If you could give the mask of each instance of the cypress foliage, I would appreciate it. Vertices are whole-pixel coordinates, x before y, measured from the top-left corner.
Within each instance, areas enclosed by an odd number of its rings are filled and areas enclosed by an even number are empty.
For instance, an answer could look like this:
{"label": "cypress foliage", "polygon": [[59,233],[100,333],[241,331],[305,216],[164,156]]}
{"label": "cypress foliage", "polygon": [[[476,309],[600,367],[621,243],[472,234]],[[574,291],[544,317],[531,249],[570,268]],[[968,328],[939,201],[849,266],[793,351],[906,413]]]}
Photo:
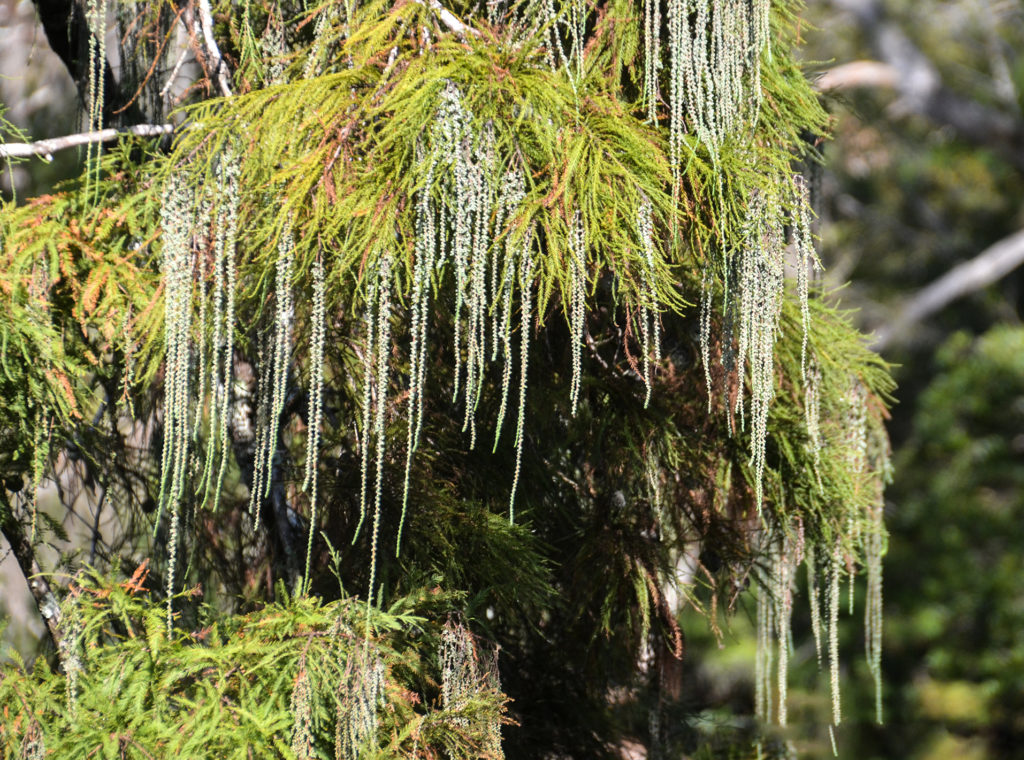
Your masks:
{"label": "cypress foliage", "polygon": [[[99,562],[148,559],[162,578],[163,599],[107,576],[67,588],[79,611],[70,616],[58,670],[10,671],[0,689],[25,706],[24,719],[0,722],[8,756],[41,751],[220,756],[247,746],[267,756],[611,757],[625,738],[638,737],[654,752],[690,752],[663,737],[686,647],[678,613],[688,604],[716,622],[752,577],[758,599],[757,713],[765,720],[786,721],[786,676],[798,565],[807,566],[813,627],[830,667],[837,724],[839,581],[868,570],[867,659],[879,677],[883,484],[888,474],[885,408],[891,385],[885,366],[812,283],[814,255],[801,133],[827,131],[828,121],[793,58],[800,5],[727,0],[366,3],[214,4],[208,84],[233,66],[229,98],[195,97],[180,109],[170,145],[119,144],[59,193],[2,209],[2,357],[0,431],[16,456],[3,462],[5,480],[59,454],[42,440],[70,441],[86,452],[93,495],[111,499],[125,534]],[[519,727],[499,731],[504,697],[480,634],[502,646],[501,677]],[[8,536],[26,519],[20,497],[5,493],[0,515]],[[57,711],[44,700],[61,686],[75,708]],[[202,583],[203,605],[180,590]],[[153,628],[153,607],[164,604],[167,618]],[[131,446],[133,459],[98,455]],[[500,432],[515,412],[515,437]],[[339,589],[366,589],[359,601]]]}
{"label": "cypress foliage", "polygon": [[[438,646],[447,629],[432,620],[456,599],[440,596],[400,599],[385,613],[349,597],[330,603],[281,593],[280,601],[245,615],[225,616],[197,630],[166,629],[162,605],[146,588],[148,570],[141,566],[128,581],[87,572],[70,585],[65,620],[74,621],[74,666],[57,673],[41,658],[30,673],[9,668],[0,682],[0,703],[9,708],[0,728],[0,753],[4,758],[101,756],[218,758],[233,757],[341,758],[423,756],[444,752],[455,758],[499,757],[491,751],[494,726],[504,719],[504,698],[486,674],[465,676],[459,703],[432,708],[441,674],[433,657],[421,658],[404,638],[411,635]],[[476,644],[467,639],[465,657],[476,658]],[[181,605],[197,592],[193,588],[178,597]],[[363,636],[367,615],[370,620],[369,638]]]}

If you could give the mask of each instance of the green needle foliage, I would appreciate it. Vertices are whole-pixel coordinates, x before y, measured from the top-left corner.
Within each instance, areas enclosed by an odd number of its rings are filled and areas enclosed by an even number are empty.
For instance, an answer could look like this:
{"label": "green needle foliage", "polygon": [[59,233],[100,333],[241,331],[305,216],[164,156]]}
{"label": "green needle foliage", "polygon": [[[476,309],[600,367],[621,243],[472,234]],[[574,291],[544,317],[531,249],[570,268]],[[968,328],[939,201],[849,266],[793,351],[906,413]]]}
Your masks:
{"label": "green needle foliage", "polygon": [[[130,580],[120,583],[91,572],[70,583],[63,611],[68,633],[62,653],[63,675],[39,660],[31,674],[9,670],[0,681],[0,698],[5,714],[0,733],[2,757],[108,757],[273,758],[449,756],[455,758],[501,757],[494,738],[504,714],[504,697],[487,672],[460,673],[460,700],[438,699],[451,677],[435,665],[447,639],[457,634],[467,657],[485,661],[492,656],[459,626],[436,618],[458,600],[437,594],[398,600],[385,612],[348,597],[328,604],[309,597],[290,598],[282,589],[279,601],[248,615],[221,616],[197,630],[166,629],[163,605],[144,588],[147,572],[142,565]],[[417,651],[436,653],[423,659]],[[181,602],[197,592],[184,592]]]}
{"label": "green needle foliage", "polygon": [[[3,435],[12,442],[4,476],[55,462],[63,445],[85,452],[92,491],[111,500],[124,534],[101,561],[148,559],[159,572],[164,599],[126,595],[110,583],[66,590],[84,611],[64,616],[94,649],[83,666],[61,643],[58,669],[7,677],[8,694],[68,689],[78,707],[27,707],[2,725],[12,755],[59,741],[135,755],[262,753],[275,756],[499,756],[613,756],[625,739],[644,741],[652,757],[691,751],[663,721],[686,692],[681,607],[700,609],[714,630],[749,584],[758,594],[757,712],[764,721],[786,722],[786,676],[797,567],[817,580],[810,606],[822,665],[833,672],[834,723],[841,719],[836,640],[840,582],[868,573],[867,651],[872,673],[879,674],[883,484],[889,473],[884,411],[892,385],[884,365],[814,287],[809,195],[799,168],[817,157],[801,136],[826,132],[829,123],[792,56],[801,6],[791,1],[437,3],[368,1],[315,5],[216,3],[212,34],[233,77],[230,98],[195,98],[177,112],[174,140],[159,147],[125,143],[92,162],[84,177],[54,195],[3,208],[2,272]],[[472,635],[459,623],[447,628],[440,658],[425,623],[381,611],[423,596],[432,588],[505,652],[497,664],[479,659]],[[25,494],[4,495],[5,533],[30,519]],[[499,741],[498,670],[518,725]],[[115,597],[128,607],[109,631],[99,610]],[[363,716],[332,719],[355,693]],[[202,582],[205,608],[179,593]],[[440,693],[425,685],[430,667],[443,670]],[[365,601],[336,598],[334,577]],[[127,448],[132,456],[101,458],[98,447]],[[126,711],[83,718],[111,703]]]}

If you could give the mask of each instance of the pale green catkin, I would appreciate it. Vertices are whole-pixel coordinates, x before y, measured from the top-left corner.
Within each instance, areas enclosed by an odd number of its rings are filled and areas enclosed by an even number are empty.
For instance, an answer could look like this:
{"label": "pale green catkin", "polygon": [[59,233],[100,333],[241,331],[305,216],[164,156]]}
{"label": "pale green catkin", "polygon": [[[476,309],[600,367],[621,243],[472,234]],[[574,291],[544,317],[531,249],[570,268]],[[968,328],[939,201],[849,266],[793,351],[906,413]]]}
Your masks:
{"label": "pale green catkin", "polygon": [[379,726],[378,707],[385,699],[385,666],[374,646],[368,643],[357,653],[350,654],[344,681],[341,687],[336,716],[335,743],[335,759],[340,760],[358,760],[372,744]]}
{"label": "pale green catkin", "polygon": [[770,723],[773,715],[773,675],[774,652],[773,640],[774,622],[773,618],[774,606],[771,599],[772,583],[770,578],[762,578],[757,593],[755,676],[755,713],[763,723]]}
{"label": "pale green catkin", "polygon": [[773,571],[773,578],[776,585],[773,601],[775,605],[776,643],[778,652],[777,667],[778,715],[778,725],[783,726],[787,725],[788,715],[787,695],[788,687],[789,650],[792,612],[792,570],[796,566],[793,562],[793,548],[786,537],[775,559],[775,567]]}
{"label": "pale green catkin", "polygon": [[32,495],[32,515],[29,542],[35,545],[38,522],[39,502],[39,491],[45,474],[51,447],[52,420],[46,415],[41,412],[36,417],[33,435],[32,462],[32,477],[30,486]]}
{"label": "pale green catkin", "polygon": [[[500,296],[500,318],[496,310],[495,316],[493,345],[496,352],[500,342],[502,350],[502,380],[501,401],[495,425],[494,443],[492,451],[496,451],[507,409],[512,369],[511,326],[512,304],[517,262],[522,256],[521,250],[522,244],[515,241],[509,229],[503,241],[504,258],[500,267],[495,262],[494,271],[502,270],[502,278],[499,286]],[[504,175],[498,205],[501,213],[500,220],[510,220],[514,218],[525,195],[525,181],[521,170],[512,167]],[[499,295],[495,292],[495,300],[499,301]]]}
{"label": "pale green catkin", "polygon": [[765,0],[671,0],[668,4],[670,68],[670,154],[676,168],[681,158],[684,131],[687,124],[708,151],[715,164],[724,141],[742,127],[755,123],[761,100],[760,59],[768,40],[768,18],[770,3]]}
{"label": "pale green catkin", "polygon": [[[441,666],[441,694],[443,708],[448,711],[457,712],[465,708],[476,689],[478,677],[476,652],[470,633],[460,623],[448,622],[442,632],[438,655]],[[468,726],[468,720],[462,716],[453,719],[457,725]]]}
{"label": "pale green catkin", "polygon": [[284,23],[281,17],[279,9],[272,9],[263,35],[260,41],[261,51],[261,60],[268,62],[265,77],[265,85],[270,86],[279,85],[286,81],[284,73],[284,60],[286,52],[286,47],[284,33]]}
{"label": "pale green catkin", "polygon": [[[226,419],[227,411],[223,407],[227,391],[221,374],[222,366],[223,337],[225,330],[225,276],[223,262],[223,243],[219,215],[212,235],[214,244],[213,292],[211,298],[211,333],[208,366],[210,393],[210,400],[207,424],[207,440],[205,462],[197,493],[202,494],[204,506],[210,497],[213,484],[213,474],[219,441],[219,427],[221,419]],[[205,301],[208,288],[204,287],[200,297]],[[205,326],[200,329],[200,335],[205,339],[206,331]],[[201,313],[201,323],[205,322],[205,307]],[[203,399],[203,384],[201,384],[199,398]],[[197,415],[197,429],[201,421],[201,415]],[[199,371],[202,377],[204,373],[201,363]]]}
{"label": "pale green catkin", "polygon": [[865,604],[865,646],[868,668],[874,682],[875,697],[876,720],[880,725],[883,721],[881,656],[882,650],[883,600],[882,589],[882,560],[885,550],[885,531],[883,519],[884,506],[880,492],[876,504],[870,508],[870,525],[865,538],[865,561],[867,573],[867,590]]}
{"label": "pale green catkin", "polygon": [[[570,43],[570,50],[567,62],[567,73],[570,79],[576,83],[582,80],[584,71],[585,30],[587,14],[586,0],[570,0],[569,7],[569,19],[568,23]],[[575,64],[575,71],[572,70]]]}
{"label": "pale green catkin", "polygon": [[369,474],[369,464],[371,448],[371,428],[374,410],[373,391],[374,358],[376,354],[376,332],[377,322],[376,318],[377,292],[380,286],[379,270],[375,270],[368,279],[363,320],[365,339],[363,350],[362,421],[360,439],[361,462],[360,499],[360,516],[354,532],[353,543],[355,543],[365,519],[366,514]]}
{"label": "pale green catkin", "polygon": [[254,518],[254,525],[258,522],[263,501],[269,496],[273,483],[273,466],[276,455],[280,424],[285,405],[290,367],[294,316],[294,301],[291,282],[294,263],[294,240],[288,224],[278,237],[274,292],[275,307],[272,331],[268,331],[259,362],[260,368],[258,394],[260,400],[257,418],[257,440],[255,452],[253,486],[250,496],[250,512]]}
{"label": "pale green catkin", "polygon": [[[292,335],[294,320],[294,303],[291,280],[294,263],[294,242],[289,225],[282,233],[278,241],[278,255],[276,264],[274,333],[271,388],[272,396],[267,439],[265,443],[266,451],[265,465],[267,472],[271,472],[276,453],[279,427],[287,395],[287,386],[291,359]],[[267,478],[264,488],[264,498],[269,494],[272,478]]]}
{"label": "pale green catkin", "polygon": [[[214,511],[217,511],[229,460],[229,443],[228,439],[232,389],[234,384],[234,332],[236,304],[237,276],[235,256],[240,198],[239,189],[240,163],[235,153],[226,153],[218,167],[217,186],[223,200],[217,218],[217,230],[215,248],[215,264],[220,291],[215,306],[222,316],[217,323],[219,331],[215,336],[215,359],[212,371],[216,373],[217,413],[218,426],[216,432],[220,457],[214,489]],[[211,419],[211,437],[215,431]]]}
{"label": "pale green catkin", "polygon": [[307,445],[304,478],[302,488],[309,493],[310,503],[309,529],[304,575],[307,590],[309,586],[312,549],[317,523],[318,469],[317,465],[323,418],[323,402],[326,325],[326,296],[325,273],[322,259],[319,254],[312,264],[313,286],[313,309],[311,317],[310,365]]}
{"label": "pale green catkin", "polygon": [[[100,131],[103,127],[103,114],[105,98],[106,40],[106,0],[88,0],[86,7],[86,20],[89,31],[88,51],[89,56],[88,105],[89,106],[88,131]],[[99,161],[102,142],[96,141],[87,144],[86,153],[87,179],[99,183],[100,175]]]}
{"label": "pale green catkin", "polygon": [[291,739],[291,751],[297,760],[312,760],[317,756],[314,747],[314,730],[312,710],[313,697],[305,651],[299,659],[299,670],[292,690],[290,702],[290,710],[293,720]]}
{"label": "pale green catkin", "polygon": [[[677,196],[681,178],[682,150],[684,142],[684,102],[687,98],[685,69],[690,46],[689,41],[690,34],[688,16],[690,11],[687,0],[668,0],[667,8],[668,18],[669,80],[669,102],[670,116],[669,151],[673,174],[673,189]],[[700,101],[693,100],[690,106],[700,108]],[[699,15],[696,23],[702,22]],[[653,30],[652,35],[657,34],[657,30]]]}
{"label": "pale green catkin", "polygon": [[838,621],[840,606],[840,579],[842,567],[841,547],[837,544],[832,554],[829,570],[829,585],[827,603],[829,646],[830,686],[832,702],[833,724],[837,726],[841,723],[841,706],[839,682],[839,646]]}
{"label": "pale green catkin", "polygon": [[660,2],[656,0],[644,0],[644,97],[646,102],[647,118],[651,123],[657,122],[657,112],[660,98],[659,85],[659,74],[662,67],[661,58],[661,42],[660,38],[661,20]]}
{"label": "pale green catkin", "polygon": [[430,194],[437,157],[433,152],[429,157],[420,156],[420,160],[427,162],[428,169],[424,188],[417,193],[417,209],[412,298],[410,303],[411,323],[410,329],[411,337],[406,451],[402,507],[397,533],[395,555],[399,554],[409,495],[412,457],[418,443],[422,413],[426,357],[426,331],[429,313],[430,275],[433,269],[437,242],[436,237],[435,206]]}
{"label": "pale green catkin", "polygon": [[211,209],[209,199],[204,199],[200,204],[195,225],[197,240],[195,255],[195,266],[198,308],[197,340],[195,341],[194,352],[196,360],[195,375],[198,384],[194,394],[198,406],[193,423],[191,436],[194,446],[198,449],[203,419],[203,409],[207,395],[207,374],[212,348],[208,350],[207,339],[209,332],[209,284],[207,274],[207,263],[204,249],[208,241],[208,236],[211,225]]}
{"label": "pale green catkin", "polygon": [[438,222],[438,210],[434,203],[428,201],[426,207],[426,217],[424,230],[426,259],[421,273],[422,281],[422,295],[420,303],[418,323],[419,331],[417,347],[418,351],[417,365],[418,369],[415,380],[417,391],[417,405],[415,419],[415,427],[412,442],[414,451],[418,443],[422,429],[424,408],[423,397],[426,382],[427,332],[430,310],[430,300],[429,302],[431,274],[435,268],[439,252],[443,253],[444,233]]}
{"label": "pale green catkin", "polygon": [[470,449],[475,446],[476,432],[475,413],[479,400],[486,354],[487,296],[487,266],[490,243],[489,226],[493,203],[490,181],[495,161],[493,129],[488,127],[480,136],[471,167],[470,179],[471,183],[467,212],[471,219],[470,228],[472,236],[469,259],[467,305],[468,309],[465,408],[463,430],[470,429]]}
{"label": "pale green catkin", "polygon": [[[778,333],[784,290],[784,246],[781,211],[776,198],[771,194],[755,192],[749,202],[745,227],[745,241],[739,264],[739,334],[737,354],[737,376],[742,384],[746,365],[749,361],[750,373],[751,462],[755,472],[755,490],[758,514],[762,508],[768,414],[774,395],[774,346]],[[736,410],[743,414],[743,395],[737,393]]]}
{"label": "pale green catkin", "polygon": [[797,262],[797,280],[803,332],[801,347],[801,375],[806,387],[808,380],[807,362],[808,358],[808,340],[811,330],[809,300],[809,282],[813,272],[821,272],[822,266],[815,250],[810,221],[811,209],[809,191],[807,184],[802,175],[797,174],[792,176],[792,202],[795,210],[791,222],[794,243],[798,257]]}
{"label": "pale green catkin", "polygon": [[519,285],[521,304],[521,315],[519,404],[515,442],[516,450],[516,460],[509,502],[509,520],[514,523],[514,508],[522,461],[522,453],[525,435],[524,430],[529,354],[529,336],[532,318],[531,316],[533,273],[534,264],[532,256],[533,233],[532,229],[523,241],[520,260]]}
{"label": "pale green catkin", "polygon": [[816,561],[816,552],[813,544],[808,544],[804,563],[807,571],[808,601],[812,632],[814,641],[816,658],[819,669],[821,668],[823,660],[822,655],[822,632],[823,624],[818,582],[818,575]]}
{"label": "pale green catkin", "polygon": [[453,84],[449,83],[445,89],[439,114],[443,150],[451,151],[454,157],[452,171],[454,206],[451,211],[454,223],[451,252],[455,273],[456,302],[453,322],[454,326],[453,347],[455,359],[453,390],[453,401],[457,400],[460,390],[462,367],[462,315],[472,247],[472,218],[469,207],[474,198],[473,166],[468,156],[469,128],[469,119],[462,106],[461,96]]}
{"label": "pale green catkin", "polygon": [[78,705],[79,679],[84,670],[82,647],[82,619],[79,596],[81,591],[72,584],[63,607],[61,623],[63,634],[59,642],[59,655],[60,663],[66,677],[66,696],[68,711],[73,717],[77,715]]}
{"label": "pale green catkin", "polygon": [[[651,314],[658,301],[655,283],[653,208],[649,199],[644,196],[637,212],[637,232],[645,262],[644,279],[645,291],[641,309],[641,327],[643,362],[643,376],[645,387],[645,395],[644,408],[648,407],[650,400],[652,387],[651,376],[651,363],[659,364],[661,360],[661,345],[659,324],[656,311]],[[653,360],[651,355],[650,340],[653,332]]]}
{"label": "pale green catkin", "polygon": [[[563,48],[558,28],[560,19],[556,11],[553,0],[543,0],[544,8],[544,17],[542,22],[547,28],[546,41],[547,59],[552,72],[556,67],[556,60],[550,51],[554,50],[557,54],[557,65],[563,66],[568,73],[569,60]],[[570,76],[570,82],[574,81]]]}
{"label": "pale green catkin", "polygon": [[822,445],[820,425],[821,403],[821,373],[818,363],[813,354],[808,361],[808,366],[806,378],[804,403],[805,421],[808,437],[808,447],[814,459],[814,469],[816,481],[819,489],[823,489],[820,471],[820,457]]}
{"label": "pale green catkin", "polygon": [[272,360],[274,335],[268,329],[258,339],[257,366],[258,370],[256,424],[253,483],[250,492],[249,513],[253,518],[253,525],[258,525],[264,499],[264,483],[269,483],[270,474],[266,465],[268,460],[266,453],[270,445],[268,438],[270,434],[270,411],[272,404],[272,393],[274,364]]}
{"label": "pale green catkin", "polygon": [[388,249],[380,256],[377,293],[377,313],[373,433],[375,440],[376,463],[374,493],[374,508],[371,538],[371,557],[367,601],[373,603],[376,575],[377,553],[379,535],[385,449],[385,417],[387,402],[391,329],[391,296],[393,261],[393,253]]}
{"label": "pale green catkin", "polygon": [[577,209],[574,213],[572,223],[569,229],[568,245],[570,280],[570,310],[569,321],[572,352],[572,371],[570,389],[571,415],[575,418],[581,389],[582,369],[582,348],[584,341],[586,306],[586,240],[584,226],[581,212]]}
{"label": "pale green catkin", "polygon": [[710,342],[711,338],[711,317],[712,299],[711,274],[706,264],[702,269],[701,294],[699,312],[699,338],[702,366],[705,379],[706,390],[708,399],[708,413],[712,411],[712,388]]}
{"label": "pale green catkin", "polygon": [[319,75],[322,71],[324,60],[327,56],[329,46],[328,33],[337,20],[338,10],[335,5],[329,5],[318,13],[316,23],[314,27],[314,39],[309,51],[302,75],[304,79],[309,79]]}
{"label": "pale green catkin", "polygon": [[159,502],[159,515],[169,508],[171,519],[169,534],[169,554],[166,578],[167,606],[167,628],[171,629],[181,503],[188,460],[191,399],[190,384],[192,296],[194,259],[192,255],[192,241],[194,196],[182,179],[173,176],[165,187],[161,215],[161,224],[163,249],[162,270],[165,292],[165,356],[164,435]]}

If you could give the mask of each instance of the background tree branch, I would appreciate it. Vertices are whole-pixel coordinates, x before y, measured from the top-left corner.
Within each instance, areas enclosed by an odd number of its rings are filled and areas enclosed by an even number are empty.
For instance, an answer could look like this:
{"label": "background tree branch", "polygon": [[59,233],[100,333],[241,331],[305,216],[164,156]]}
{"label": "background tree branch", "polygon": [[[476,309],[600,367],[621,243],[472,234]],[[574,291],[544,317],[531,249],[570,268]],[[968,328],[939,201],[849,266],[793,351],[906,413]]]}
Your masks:
{"label": "background tree branch", "polygon": [[895,88],[900,75],[892,65],[867,59],[838,65],[828,70],[815,81],[816,88],[822,92],[827,92],[863,88]]}
{"label": "background tree branch", "polygon": [[[874,77],[853,77],[854,69],[838,67],[825,75],[826,85],[819,80],[819,89],[835,89],[838,83],[850,86],[894,86],[900,99],[892,106],[896,113],[912,113],[925,117],[938,125],[951,127],[965,140],[994,150],[1017,167],[1024,170],[1024,123],[1015,115],[1006,113],[955,93],[945,85],[936,66],[914,43],[897,23],[886,16],[883,4],[877,0],[834,0],[835,7],[850,13],[861,29],[881,62],[889,67],[884,73],[892,77],[877,78],[881,69],[873,69]],[[860,73],[864,73],[863,63]]]}
{"label": "background tree branch", "polygon": [[60,620],[61,616],[59,604],[39,566],[31,541],[13,510],[13,504],[0,504],[0,531],[7,540],[46,627],[47,632],[59,656],[61,637]]}
{"label": "background tree branch", "polygon": [[[90,32],[83,7],[74,0],[34,0],[49,46],[65,65],[75,84],[83,104],[87,102],[90,76],[88,47]],[[104,60],[102,76],[105,96],[103,106],[103,123],[108,125],[139,123],[146,120],[141,108],[132,99],[133,93],[126,92],[119,84],[108,61]]]}
{"label": "background tree branch", "polygon": [[873,349],[880,351],[906,336],[909,328],[942,309],[954,300],[991,285],[1024,263],[1024,229],[994,244],[974,258],[955,267],[937,280],[914,295],[906,302],[896,318],[877,331]]}
{"label": "background tree branch", "polygon": [[155,137],[172,133],[174,128],[171,124],[152,125],[143,124],[120,129],[113,128],[41,140],[30,143],[14,143],[0,144],[0,158],[17,158],[38,155],[49,161],[54,152],[91,143],[112,141],[122,135],[132,135],[142,137]]}

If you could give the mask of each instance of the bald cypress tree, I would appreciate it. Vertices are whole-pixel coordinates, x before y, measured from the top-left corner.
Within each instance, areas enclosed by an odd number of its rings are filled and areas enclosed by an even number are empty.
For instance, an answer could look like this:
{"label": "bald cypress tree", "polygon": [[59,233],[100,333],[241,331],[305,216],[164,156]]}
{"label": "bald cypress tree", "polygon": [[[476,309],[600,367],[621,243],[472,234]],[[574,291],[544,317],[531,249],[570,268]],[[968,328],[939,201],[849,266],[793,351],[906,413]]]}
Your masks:
{"label": "bald cypress tree", "polygon": [[[639,741],[653,758],[693,750],[670,724],[688,690],[683,606],[700,610],[715,631],[742,594],[757,596],[756,712],[764,725],[786,722],[786,677],[792,615],[811,615],[820,665],[832,674],[834,723],[841,720],[836,637],[841,585],[867,573],[866,645],[871,672],[879,674],[887,370],[814,284],[813,214],[804,168],[820,157],[802,136],[827,133],[828,122],[794,57],[801,7],[790,0],[436,2],[198,3],[90,6],[66,17],[84,39],[75,58],[91,128],[142,116],[112,144],[93,134],[81,178],[50,195],[3,206],[3,435],[5,439],[3,529],[28,577],[51,526],[32,495],[74,456],[86,495],[116,514],[117,530],[86,563],[70,559],[38,594],[55,645],[53,667],[3,678],[0,693],[25,709],[2,725],[7,754],[71,753],[111,743],[130,756],[223,754],[232,741],[259,756],[616,757],[626,741]],[[103,25],[118,24],[120,78],[109,71]],[[797,574],[807,572],[807,601],[797,597]],[[146,564],[129,582],[116,574]],[[108,114],[107,97],[129,103]]]}

